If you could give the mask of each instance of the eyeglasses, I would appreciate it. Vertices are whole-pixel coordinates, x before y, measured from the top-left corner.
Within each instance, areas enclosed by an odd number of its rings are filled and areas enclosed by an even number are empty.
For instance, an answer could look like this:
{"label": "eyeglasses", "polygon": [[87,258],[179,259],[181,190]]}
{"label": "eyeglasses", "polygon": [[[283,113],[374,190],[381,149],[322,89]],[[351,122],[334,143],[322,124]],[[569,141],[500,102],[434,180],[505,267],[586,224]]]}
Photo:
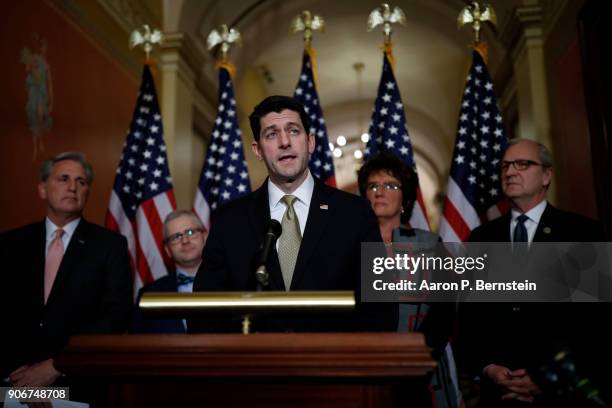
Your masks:
{"label": "eyeglasses", "polygon": [[530,160],[518,159],[520,160],[508,161],[502,161],[501,168],[504,172],[508,170],[511,164],[515,170],[519,171],[523,171],[527,170],[530,166],[537,166],[548,167],[543,164]]}
{"label": "eyeglasses", "polygon": [[193,237],[198,235],[202,233],[204,231],[201,229],[186,229],[186,230],[180,233],[176,233],[169,236],[166,240],[166,242],[172,245],[175,245],[181,242],[182,242],[183,237],[187,237],[189,240]]}
{"label": "eyeglasses", "polygon": [[375,192],[379,191],[382,188],[387,191],[395,190],[399,190],[401,188],[401,184],[396,183],[392,182],[381,183],[383,184],[375,183],[371,183],[367,185],[366,189],[370,191]]}

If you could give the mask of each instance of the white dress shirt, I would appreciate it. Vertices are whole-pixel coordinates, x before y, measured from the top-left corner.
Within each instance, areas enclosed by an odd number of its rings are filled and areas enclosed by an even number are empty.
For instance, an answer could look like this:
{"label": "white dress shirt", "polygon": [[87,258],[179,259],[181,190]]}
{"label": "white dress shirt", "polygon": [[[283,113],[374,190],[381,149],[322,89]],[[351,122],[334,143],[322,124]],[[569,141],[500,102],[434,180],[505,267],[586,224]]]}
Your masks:
{"label": "white dress shirt", "polygon": [[[65,232],[62,236],[62,240],[64,249],[64,254],[67,249],[74,232],[77,227],[79,223],[81,218],[77,218],[60,228]],[[46,233],[45,258],[47,254],[50,244],[55,237],[56,230],[59,228],[48,218],[47,217],[45,221]]]}
{"label": "white dress shirt", "polygon": [[[308,169],[308,174],[306,178],[298,188],[291,194],[297,198],[293,204],[294,209],[299,221],[300,232],[303,237],[307,219],[311,200],[314,189],[314,178]],[[268,178],[268,194],[271,218],[276,220],[281,223],[287,206],[281,200],[286,194]],[[278,240],[275,247],[278,249]]]}
{"label": "white dress shirt", "polygon": [[[527,231],[528,243],[531,244],[533,240],[539,223],[543,213],[547,205],[547,201],[544,200],[524,214],[529,218],[524,222]],[[511,242],[514,242],[514,231],[516,226],[518,222],[517,219],[522,213],[519,212],[513,209],[511,212],[511,217],[510,232]]]}

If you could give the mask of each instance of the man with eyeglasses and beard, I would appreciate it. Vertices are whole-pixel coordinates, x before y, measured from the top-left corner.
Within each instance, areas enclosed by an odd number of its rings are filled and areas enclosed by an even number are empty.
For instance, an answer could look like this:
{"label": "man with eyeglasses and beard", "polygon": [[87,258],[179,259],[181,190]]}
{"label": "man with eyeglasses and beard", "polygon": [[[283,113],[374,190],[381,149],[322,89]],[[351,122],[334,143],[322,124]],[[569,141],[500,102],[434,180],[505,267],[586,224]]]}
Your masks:
{"label": "man with eyeglasses and beard", "polygon": [[[176,210],[166,217],[163,228],[164,248],[167,255],[172,258],[177,269],[168,275],[162,277],[140,289],[138,297],[138,303],[145,292],[175,292],[188,293],[192,292],[194,278],[202,261],[202,252],[206,242],[207,232],[196,214],[187,210]],[[146,317],[137,308],[133,319],[131,331],[135,333],[186,333],[186,320],[172,319],[162,319]]]}
{"label": "man with eyeglasses and beard", "polygon": [[[592,373],[593,358],[584,352],[590,347],[585,340],[589,338],[588,331],[596,331],[598,327],[587,322],[594,309],[585,310],[583,304],[557,303],[522,303],[464,304],[460,307],[458,350],[460,370],[468,373],[473,377],[480,377],[480,407],[560,406],[558,401],[552,401],[547,393],[546,384],[535,380],[536,370],[553,357],[555,347],[570,348],[573,354],[584,356],[582,367],[589,377]],[[553,177],[552,157],[546,146],[532,140],[516,139],[509,142],[501,162],[501,179],[503,192],[510,202],[511,212],[482,225],[471,232],[469,242],[511,242],[515,245],[525,245],[529,248],[519,256],[515,252],[515,258],[522,257],[523,265],[534,265],[528,263],[542,254],[539,248],[534,250],[533,242],[598,242],[606,240],[603,227],[597,222],[577,214],[555,208],[547,201],[547,193]]]}

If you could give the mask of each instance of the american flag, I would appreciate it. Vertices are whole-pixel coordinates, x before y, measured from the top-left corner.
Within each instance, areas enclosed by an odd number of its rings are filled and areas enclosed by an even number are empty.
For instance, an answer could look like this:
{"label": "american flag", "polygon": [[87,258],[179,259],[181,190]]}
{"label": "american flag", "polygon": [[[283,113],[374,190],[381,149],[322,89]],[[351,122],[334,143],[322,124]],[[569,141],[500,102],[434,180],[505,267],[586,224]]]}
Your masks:
{"label": "american flag", "polygon": [[144,66],[141,85],[131,124],[116,173],[116,177],[110,200],[105,222],[105,226],[127,237],[132,266],[135,272],[135,290],[148,283],[168,273],[172,263],[163,250],[162,228],[165,217],[176,208],[176,204],[168,165],[161,118],[154,82],[149,66]]}
{"label": "american flag", "polygon": [[[388,151],[397,155],[416,171],[416,166],[413,155],[413,151],[410,138],[406,124],[404,109],[400,93],[387,52],[385,52],[383,62],[383,69],[374,108],[368,133],[370,137],[365,150],[366,159],[380,151]],[[417,201],[414,206],[410,221],[411,227],[429,230],[429,223],[420,188],[417,188]]]}
{"label": "american flag", "polygon": [[322,110],[320,105],[315,77],[315,72],[313,72],[314,50],[310,48],[305,50],[303,57],[302,67],[300,77],[294,93],[294,98],[301,102],[310,118],[310,131],[316,136],[316,148],[310,158],[309,167],[311,173],[327,184],[335,187],[336,183],[332,155],[332,153],[329,148],[329,141]]}
{"label": "american flag", "polygon": [[228,64],[219,66],[219,105],[216,119],[196,194],[194,205],[194,210],[208,230],[210,227],[211,215],[218,207],[251,191],[249,177],[242,144],[241,133],[238,123],[236,109],[236,104],[230,72],[234,68]]}
{"label": "american flag", "polygon": [[440,230],[441,238],[447,242],[460,242],[467,239],[471,231],[483,222],[499,216],[509,208],[501,190],[500,172],[500,164],[507,141],[504,132],[503,120],[498,108],[492,82],[485,63],[479,52],[474,51],[472,65],[467,78],[461,106],[456,140]]}

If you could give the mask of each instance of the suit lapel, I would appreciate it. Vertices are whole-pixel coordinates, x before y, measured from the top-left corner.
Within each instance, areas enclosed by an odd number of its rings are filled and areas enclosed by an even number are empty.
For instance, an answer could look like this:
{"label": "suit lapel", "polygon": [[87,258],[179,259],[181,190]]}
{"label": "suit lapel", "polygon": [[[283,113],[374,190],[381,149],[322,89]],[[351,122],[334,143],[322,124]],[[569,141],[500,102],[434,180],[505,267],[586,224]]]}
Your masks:
{"label": "suit lapel", "polygon": [[[268,191],[268,179],[263,184],[254,194],[253,199],[250,203],[248,208],[250,225],[256,239],[256,245],[257,249],[256,262],[258,262],[261,255],[263,240],[269,222],[271,218]],[[268,272],[270,276],[270,290],[284,290],[284,286],[277,253],[274,247],[269,256],[267,264]],[[253,274],[258,265],[253,265]]]}
{"label": "suit lapel", "polygon": [[35,298],[39,303],[40,307],[44,306],[44,282],[45,262],[46,240],[46,230],[45,221],[43,221],[36,226],[35,239],[33,248],[36,248],[35,254],[34,265],[32,271],[34,275],[31,278],[31,282],[35,282]]}
{"label": "suit lapel", "polygon": [[75,273],[74,269],[78,262],[85,254],[85,250],[88,243],[88,239],[89,223],[82,218],[74,232],[69,244],[64,253],[56,278],[49,296],[47,304],[49,304],[57,294],[58,290],[63,287],[68,279],[75,278],[73,275]]}
{"label": "suit lapel", "polygon": [[556,213],[557,211],[553,206],[547,203],[546,207],[538,224],[534,237],[533,242],[550,242],[554,241],[555,232],[553,228],[555,224]]}
{"label": "suit lapel", "polygon": [[308,216],[305,229],[297,259],[291,285],[292,288],[298,287],[300,279],[306,271],[307,262],[320,240],[320,237],[328,223],[331,211],[336,210],[330,200],[332,191],[315,179],[315,184],[311,201],[310,203]]}

